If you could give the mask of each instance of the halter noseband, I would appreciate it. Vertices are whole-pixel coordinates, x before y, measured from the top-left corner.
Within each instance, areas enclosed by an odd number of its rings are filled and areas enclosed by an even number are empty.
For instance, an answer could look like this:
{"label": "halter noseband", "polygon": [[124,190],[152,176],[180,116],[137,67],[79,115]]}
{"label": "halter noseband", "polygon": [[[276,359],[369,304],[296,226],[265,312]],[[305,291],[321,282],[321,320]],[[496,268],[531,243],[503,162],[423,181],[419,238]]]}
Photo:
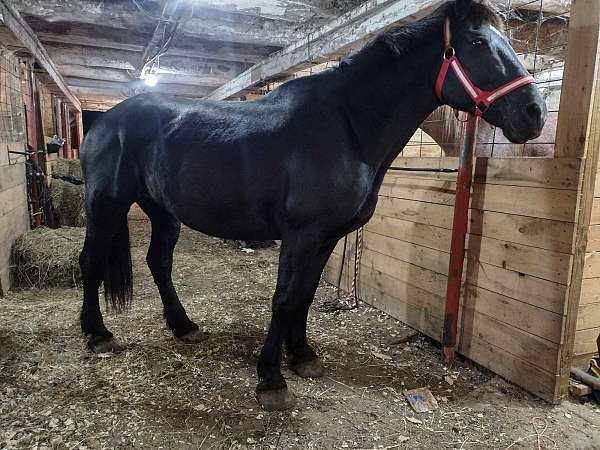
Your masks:
{"label": "halter noseband", "polygon": [[452,44],[452,39],[450,25],[450,19],[446,16],[444,26],[444,47],[443,62],[436,81],[435,91],[438,98],[443,104],[442,92],[449,69],[452,68],[458,80],[475,104],[475,116],[482,116],[492,103],[519,88],[536,82],[534,77],[530,75],[521,76],[507,83],[492,91],[486,91],[478,88],[471,80],[457,58],[455,50]]}

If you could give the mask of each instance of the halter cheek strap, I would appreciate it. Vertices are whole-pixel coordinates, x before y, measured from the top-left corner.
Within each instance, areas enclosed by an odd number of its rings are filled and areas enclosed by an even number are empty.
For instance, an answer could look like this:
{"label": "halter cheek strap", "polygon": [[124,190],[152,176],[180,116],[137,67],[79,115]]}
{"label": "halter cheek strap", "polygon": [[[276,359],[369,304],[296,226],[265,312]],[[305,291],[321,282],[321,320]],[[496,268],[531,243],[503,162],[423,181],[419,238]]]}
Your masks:
{"label": "halter cheek strap", "polygon": [[521,76],[507,83],[492,91],[486,91],[478,88],[472,81],[460,63],[451,42],[450,18],[446,17],[444,25],[444,52],[442,65],[435,84],[435,91],[439,100],[443,103],[442,92],[448,72],[451,69],[466,92],[471,98],[475,105],[475,115],[482,116],[487,109],[493,102],[522,87],[536,82],[534,77],[530,75]]}

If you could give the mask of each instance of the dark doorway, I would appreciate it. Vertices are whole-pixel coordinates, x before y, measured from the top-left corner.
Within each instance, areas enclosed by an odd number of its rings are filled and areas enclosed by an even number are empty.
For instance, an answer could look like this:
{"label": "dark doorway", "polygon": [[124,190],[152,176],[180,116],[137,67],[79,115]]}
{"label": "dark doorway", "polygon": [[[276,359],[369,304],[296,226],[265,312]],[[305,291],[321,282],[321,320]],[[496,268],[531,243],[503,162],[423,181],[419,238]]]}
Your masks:
{"label": "dark doorway", "polygon": [[83,126],[83,132],[84,136],[86,135],[88,131],[91,127],[94,121],[98,119],[105,112],[97,111],[93,111],[83,110],[82,114]]}

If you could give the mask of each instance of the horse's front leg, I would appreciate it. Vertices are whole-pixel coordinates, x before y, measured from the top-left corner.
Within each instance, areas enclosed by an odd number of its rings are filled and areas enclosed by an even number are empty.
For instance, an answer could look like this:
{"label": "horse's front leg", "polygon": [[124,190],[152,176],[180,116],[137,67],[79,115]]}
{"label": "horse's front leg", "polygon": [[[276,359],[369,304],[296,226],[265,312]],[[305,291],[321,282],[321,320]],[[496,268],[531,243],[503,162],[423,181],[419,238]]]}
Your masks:
{"label": "horse's front leg", "polygon": [[337,243],[337,239],[329,242],[322,246],[317,254],[312,261],[306,261],[306,271],[301,288],[298,292],[299,311],[298,316],[291,321],[285,342],[291,369],[299,376],[306,378],[313,378],[323,376],[324,369],[318,356],[308,342],[307,333],[307,322],[309,310],[312,303],[325,265]]}
{"label": "horse's front leg", "polygon": [[313,263],[322,250],[320,243],[307,233],[302,233],[284,239],[281,248],[277,284],[272,302],[272,318],[267,337],[258,361],[257,369],[259,380],[257,388],[257,399],[266,410],[282,410],[291,407],[294,402],[293,396],[288,390],[280,369],[281,363],[282,346],[289,334],[290,329],[299,322],[305,322],[305,315],[307,294],[312,290],[313,295],[322,269],[322,265]]}

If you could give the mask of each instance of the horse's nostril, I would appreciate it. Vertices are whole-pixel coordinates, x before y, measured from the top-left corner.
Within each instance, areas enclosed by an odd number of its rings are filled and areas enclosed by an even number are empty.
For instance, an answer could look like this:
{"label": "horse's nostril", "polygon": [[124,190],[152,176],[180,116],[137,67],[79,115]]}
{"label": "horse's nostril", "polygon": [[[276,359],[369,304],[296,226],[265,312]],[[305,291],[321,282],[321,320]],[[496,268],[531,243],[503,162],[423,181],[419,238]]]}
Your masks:
{"label": "horse's nostril", "polygon": [[526,107],[526,111],[529,117],[535,120],[540,120],[542,115],[542,108],[536,103],[531,103]]}

